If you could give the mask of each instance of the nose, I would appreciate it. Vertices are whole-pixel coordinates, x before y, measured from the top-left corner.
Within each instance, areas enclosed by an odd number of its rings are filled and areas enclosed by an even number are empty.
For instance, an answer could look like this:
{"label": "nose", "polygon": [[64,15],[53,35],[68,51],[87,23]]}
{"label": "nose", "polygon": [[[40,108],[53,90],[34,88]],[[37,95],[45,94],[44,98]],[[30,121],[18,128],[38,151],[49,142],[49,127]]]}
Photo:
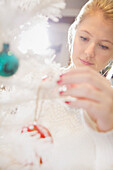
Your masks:
{"label": "nose", "polygon": [[93,58],[95,55],[95,43],[91,42],[93,43],[88,44],[87,48],[85,49],[85,53],[87,57]]}

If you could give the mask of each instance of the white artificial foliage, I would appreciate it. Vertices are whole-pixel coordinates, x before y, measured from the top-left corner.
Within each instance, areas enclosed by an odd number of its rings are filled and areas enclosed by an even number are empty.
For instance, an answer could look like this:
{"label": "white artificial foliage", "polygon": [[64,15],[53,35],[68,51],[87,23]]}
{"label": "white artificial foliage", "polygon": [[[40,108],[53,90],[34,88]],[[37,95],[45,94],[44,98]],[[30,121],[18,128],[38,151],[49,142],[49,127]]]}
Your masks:
{"label": "white artificial foliage", "polygon": [[[41,84],[41,94],[39,97],[39,107],[43,101],[43,96],[47,100],[55,100],[59,97],[58,94],[56,81],[59,79],[60,70],[60,66],[55,63],[51,63],[47,64],[38,63],[39,60],[33,59],[33,57],[26,62],[26,60],[22,60],[22,62],[18,71],[14,76],[7,78],[1,78],[1,84],[2,84],[1,88],[4,86],[5,90],[1,89],[0,93],[0,106],[1,104],[0,111],[0,169],[10,170],[14,170],[23,169],[23,170],[30,169],[31,167],[35,170],[36,169],[41,169],[45,166],[48,159],[48,155],[50,158],[50,151],[54,146],[50,141],[46,142],[47,139],[45,139],[45,142],[37,137],[31,137],[29,133],[25,135],[21,134],[22,127],[29,124],[33,122],[34,118],[34,113],[36,105],[37,90]],[[46,75],[48,76],[48,80],[43,83],[42,78]],[[40,166],[40,156],[43,158],[44,165]],[[53,99],[49,93],[52,94],[55,93]],[[40,114],[40,109],[36,115]],[[46,167],[44,169],[50,170]],[[35,155],[39,155],[39,157],[37,156]]]}
{"label": "white artificial foliage", "polygon": [[[2,43],[10,43],[10,49],[19,59],[19,68],[16,74],[8,78],[4,77],[0,77],[0,170],[31,170],[29,169],[37,170],[49,170],[54,168],[54,164],[51,158],[54,158],[54,151],[57,147],[55,149],[55,143],[51,143],[51,138],[40,139],[39,134],[31,138],[30,133],[21,133],[23,127],[28,125],[34,121],[35,110],[36,108],[37,91],[40,89],[40,93],[38,101],[38,106],[36,118],[40,118],[40,114],[45,115],[42,111],[44,102],[53,101],[64,104],[65,98],[60,98],[59,95],[58,86],[56,82],[59,78],[59,75],[64,71],[61,71],[60,65],[53,62],[53,51],[49,50],[44,56],[35,53],[31,49],[25,53],[19,50],[19,45],[20,41],[23,31],[27,31],[31,29],[38,24],[43,24],[47,25],[48,18],[52,19],[56,22],[60,16],[61,18],[61,11],[65,6],[64,0],[1,0],[0,3],[0,52],[2,49]],[[40,161],[41,157],[44,163],[41,166]],[[46,81],[41,80],[43,77],[47,77]],[[55,169],[57,170],[57,165]]]}
{"label": "white artificial foliage", "polygon": [[[34,22],[37,23],[35,22],[39,23],[40,21],[40,16],[41,16],[53,19],[54,21],[58,21],[58,17],[61,17],[61,8],[62,10],[65,6],[64,0],[24,0],[2,0],[0,4],[0,37],[1,41],[0,42],[0,49],[2,49],[2,44],[5,42],[12,44],[12,41],[14,41],[14,37],[17,36],[23,31],[24,27],[22,29],[21,25],[24,25],[29,22],[29,23],[33,25]],[[13,50],[13,47],[12,48]]]}
{"label": "white artificial foliage", "polygon": [[36,15],[36,13],[42,15],[40,14],[47,16],[52,19],[56,20],[57,22],[57,17],[61,17],[60,10],[64,8],[65,6],[64,0],[45,0],[47,1],[43,0],[19,0],[21,1],[17,0],[10,0],[9,2],[8,0],[8,4],[10,1],[11,6],[15,7],[13,8],[21,9],[23,11],[32,11],[32,13]]}
{"label": "white artificial foliage", "polygon": [[[2,17],[0,17],[0,28],[1,34],[0,49],[2,49],[2,45],[4,42],[8,42],[10,44],[10,48],[13,53],[19,58],[19,70],[15,75],[11,77],[6,79],[1,77],[1,86],[5,84],[5,88],[9,88],[6,86],[10,86],[14,89],[2,94],[1,100],[1,104],[5,104],[5,99],[9,104],[14,103],[10,99],[10,96],[14,96],[12,95],[15,94],[15,98],[14,100],[18,103],[21,99],[18,95],[22,94],[14,93],[18,91],[18,87],[23,89],[28,88],[28,90],[24,90],[24,93],[25,92],[23,96],[27,96],[27,91],[29,91],[29,96],[31,96],[27,101],[31,99],[34,99],[31,94],[31,90],[35,91],[36,93],[36,88],[35,88],[38,84],[39,80],[44,73],[44,69],[48,67],[49,64],[44,64],[45,60],[45,56],[43,56],[35,54],[31,51],[29,51],[25,54],[22,53],[18,48],[21,37],[22,32],[30,30],[33,27],[38,24],[43,24],[47,25],[47,17],[51,12],[50,8],[54,10],[54,14],[52,12],[52,16],[57,16],[58,18],[60,11],[60,9],[64,8],[65,4],[63,0],[62,1],[56,0],[42,1],[44,0],[33,0],[35,1],[27,0],[7,0],[2,0],[0,4],[0,12]],[[53,55],[53,52],[48,51],[48,54],[46,51],[46,60],[51,60]],[[24,97],[22,101],[22,102],[27,100]],[[55,9],[58,10],[59,11],[55,11]],[[16,87],[16,89],[15,89],[12,87]],[[11,101],[9,103],[8,100],[10,100]],[[16,30],[20,30],[19,32]],[[32,17],[32,22],[31,20]],[[27,21],[28,23],[25,22]],[[14,28],[17,27],[16,29]],[[32,86],[31,84],[32,81]]]}
{"label": "white artificial foliage", "polygon": [[[59,97],[58,90],[58,86],[55,82],[59,79],[60,71],[60,66],[54,63],[49,63],[49,65],[38,64],[38,69],[34,68],[34,70],[29,73],[26,73],[25,76],[20,79],[21,71],[16,75],[10,79],[8,84],[8,79],[6,84],[4,83],[6,90],[2,90],[0,94],[1,101],[0,102],[1,105],[0,110],[0,169],[11,170],[17,170],[21,169],[24,170],[32,168],[33,170],[38,169],[46,170],[50,170],[50,166],[53,170],[54,165],[52,159],[54,160],[54,151],[56,152],[57,150],[55,143],[51,143],[49,139],[39,139],[39,136],[30,137],[30,133],[21,134],[22,127],[26,126],[33,122],[34,116],[34,112],[36,104],[36,98],[37,90],[41,84],[41,93],[39,97],[39,106],[43,107],[42,103],[46,101],[50,101],[62,103],[64,105],[63,99]],[[40,78],[47,75],[47,79],[43,82]],[[44,164],[40,165],[40,158],[41,156]],[[44,113],[39,113],[40,109],[38,107],[37,116]],[[55,159],[58,159],[59,155],[57,155]],[[57,166],[54,168],[57,170]],[[19,82],[19,84],[15,83]],[[45,115],[47,111],[46,109]]]}
{"label": "white artificial foliage", "polygon": [[[38,140],[38,137],[30,137],[30,134],[22,134],[18,132],[15,132],[15,130],[5,134],[5,137],[3,133],[3,137],[1,137],[0,144],[0,169],[16,170],[23,169],[23,170],[33,168],[34,170],[37,169],[42,169],[40,165],[40,157],[42,157],[42,154],[40,153],[43,153],[43,161],[47,162],[47,152],[43,152],[46,150],[44,149],[48,150],[48,156],[52,147],[50,143],[49,144],[49,139],[42,139]],[[43,140],[46,140],[46,146],[45,143],[44,143],[45,141]],[[12,153],[13,150],[13,155]]]}

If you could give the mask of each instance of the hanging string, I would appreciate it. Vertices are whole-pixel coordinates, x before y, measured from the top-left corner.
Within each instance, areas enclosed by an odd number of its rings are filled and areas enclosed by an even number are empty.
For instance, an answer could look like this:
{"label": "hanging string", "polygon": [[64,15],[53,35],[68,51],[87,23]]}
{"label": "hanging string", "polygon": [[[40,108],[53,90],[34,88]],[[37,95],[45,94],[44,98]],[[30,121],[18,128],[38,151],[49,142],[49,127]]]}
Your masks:
{"label": "hanging string", "polygon": [[[34,122],[36,122],[39,118],[42,108],[42,102],[41,99],[39,103],[39,101],[40,95],[41,97],[40,93],[41,95],[41,86],[40,84],[37,90],[36,101],[36,102],[34,114]],[[38,116],[37,117],[37,115],[38,115]]]}

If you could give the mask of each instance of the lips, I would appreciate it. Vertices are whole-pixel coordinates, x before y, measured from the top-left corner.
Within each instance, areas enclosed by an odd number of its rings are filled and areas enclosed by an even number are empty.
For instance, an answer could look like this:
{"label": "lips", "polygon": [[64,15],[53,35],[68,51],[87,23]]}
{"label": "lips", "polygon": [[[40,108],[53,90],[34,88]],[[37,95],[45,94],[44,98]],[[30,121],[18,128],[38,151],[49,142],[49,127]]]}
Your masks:
{"label": "lips", "polygon": [[88,61],[82,60],[84,59],[79,58],[82,64],[87,65],[93,65],[95,64]]}

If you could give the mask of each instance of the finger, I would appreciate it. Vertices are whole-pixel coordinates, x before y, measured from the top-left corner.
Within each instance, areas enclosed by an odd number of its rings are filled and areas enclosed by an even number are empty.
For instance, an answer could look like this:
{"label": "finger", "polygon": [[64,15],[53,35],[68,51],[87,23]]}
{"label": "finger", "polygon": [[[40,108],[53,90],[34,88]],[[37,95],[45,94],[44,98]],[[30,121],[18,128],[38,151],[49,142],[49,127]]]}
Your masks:
{"label": "finger", "polygon": [[59,82],[56,82],[60,85],[65,85],[74,84],[87,83],[91,85],[96,88],[96,89],[105,91],[105,92],[110,94],[111,92],[109,89],[110,84],[108,84],[108,81],[104,78],[99,75],[95,77],[96,76],[89,74],[91,73],[86,73],[82,74],[77,74],[63,75]]}
{"label": "finger", "polygon": [[90,85],[86,84],[82,84],[80,85],[79,85],[74,88],[67,88],[67,90],[65,91],[61,91],[60,94],[62,96],[69,96],[77,98],[79,97],[79,98],[81,97],[88,100],[92,100],[96,102],[100,102],[102,103],[104,98],[106,98],[107,101],[107,96],[105,96],[105,94],[100,91],[97,90],[91,87]]}
{"label": "finger", "polygon": [[[101,77],[103,79],[104,78],[103,75],[102,75],[91,68],[86,66],[84,67],[78,67],[77,69],[73,68],[74,69],[68,69],[65,73],[60,76],[61,77],[67,75],[68,75],[72,74],[70,75],[75,74],[81,74],[82,72],[82,74],[86,73],[90,73],[92,75]],[[109,83],[111,82],[107,81],[109,85],[111,84]]]}
{"label": "finger", "polygon": [[72,102],[68,101],[65,101],[65,103],[72,107],[76,108],[80,108],[81,110],[81,108],[85,110],[86,110],[86,111],[89,115],[94,121],[97,121],[97,114],[99,109],[100,111],[100,105],[97,103],[91,101],[85,100],[79,99],[81,100],[77,99],[76,101],[70,101]]}

